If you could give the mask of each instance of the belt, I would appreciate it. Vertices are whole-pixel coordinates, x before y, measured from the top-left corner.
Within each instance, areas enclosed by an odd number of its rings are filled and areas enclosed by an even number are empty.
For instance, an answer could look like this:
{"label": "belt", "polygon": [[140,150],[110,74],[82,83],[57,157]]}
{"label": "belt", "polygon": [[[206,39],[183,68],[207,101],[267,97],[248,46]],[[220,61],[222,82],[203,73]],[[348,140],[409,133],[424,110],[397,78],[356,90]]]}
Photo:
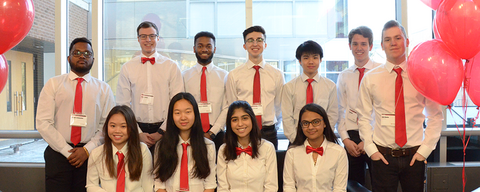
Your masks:
{"label": "belt", "polygon": [[381,155],[390,155],[393,157],[400,157],[414,155],[418,149],[419,147],[419,146],[408,148],[399,148],[395,149],[384,147],[377,145],[376,145],[379,152],[383,154]]}
{"label": "belt", "polygon": [[266,130],[275,129],[275,125],[265,126],[262,125],[262,130]]}
{"label": "belt", "polygon": [[68,143],[71,147],[75,148],[76,147],[82,147],[86,144],[84,143],[79,143],[76,145],[75,145],[72,143]]}

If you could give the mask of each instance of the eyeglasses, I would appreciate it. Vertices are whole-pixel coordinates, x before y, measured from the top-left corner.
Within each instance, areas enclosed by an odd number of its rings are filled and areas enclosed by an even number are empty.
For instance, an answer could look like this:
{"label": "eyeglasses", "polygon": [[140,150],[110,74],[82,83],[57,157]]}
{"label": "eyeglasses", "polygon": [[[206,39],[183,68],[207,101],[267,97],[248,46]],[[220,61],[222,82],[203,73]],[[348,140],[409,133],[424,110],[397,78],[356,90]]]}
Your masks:
{"label": "eyeglasses", "polygon": [[149,34],[151,35],[141,34],[143,35],[138,35],[139,38],[143,40],[146,40],[148,36],[149,38],[150,39],[154,39],[158,36],[155,34]]}
{"label": "eyeglasses", "polygon": [[92,57],[93,53],[88,51],[83,52],[81,51],[80,51],[77,50],[73,51],[73,56],[76,57],[81,57],[79,56],[84,55],[85,58],[89,58]]}
{"label": "eyeglasses", "polygon": [[312,125],[312,126],[316,127],[320,125],[323,120],[321,119],[315,119],[310,122],[308,121],[301,121],[301,124],[302,128],[308,128],[311,123]]}
{"label": "eyeglasses", "polygon": [[263,43],[264,41],[264,39],[262,38],[252,39],[254,38],[250,38],[246,40],[246,43],[254,43],[256,41],[258,43]]}

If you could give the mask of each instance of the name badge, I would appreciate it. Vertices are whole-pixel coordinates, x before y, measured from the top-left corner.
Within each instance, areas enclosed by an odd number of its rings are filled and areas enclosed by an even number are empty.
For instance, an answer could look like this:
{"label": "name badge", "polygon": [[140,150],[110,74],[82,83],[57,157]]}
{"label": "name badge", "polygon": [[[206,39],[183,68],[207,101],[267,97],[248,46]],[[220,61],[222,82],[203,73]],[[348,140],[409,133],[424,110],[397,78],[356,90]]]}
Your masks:
{"label": "name badge", "polygon": [[256,116],[263,115],[263,109],[262,105],[252,105],[252,107],[253,111]]}
{"label": "name badge", "polygon": [[350,109],[347,113],[346,116],[347,114],[347,119],[353,122],[357,122],[358,116],[356,112],[354,110]]}
{"label": "name badge", "polygon": [[381,125],[384,126],[395,126],[395,114],[382,114],[381,119]]}
{"label": "name badge", "polygon": [[87,116],[84,114],[71,114],[70,125],[73,126],[83,127],[87,126]]}
{"label": "name badge", "polygon": [[198,108],[200,113],[210,113],[212,112],[212,108],[211,103],[200,103],[202,102],[198,103]]}
{"label": "name badge", "polygon": [[154,98],[153,94],[143,93],[142,92],[140,100],[140,104],[153,105]]}

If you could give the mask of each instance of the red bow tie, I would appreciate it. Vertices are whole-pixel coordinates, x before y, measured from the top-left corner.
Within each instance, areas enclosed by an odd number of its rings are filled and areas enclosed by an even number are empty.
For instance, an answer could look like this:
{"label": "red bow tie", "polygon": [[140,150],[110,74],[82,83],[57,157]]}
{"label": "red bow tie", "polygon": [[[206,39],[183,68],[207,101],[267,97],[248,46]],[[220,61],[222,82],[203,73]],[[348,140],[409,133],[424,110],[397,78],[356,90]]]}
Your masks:
{"label": "red bow tie", "polygon": [[236,152],[237,156],[241,154],[243,152],[251,156],[252,156],[252,150],[251,146],[246,147],[248,148],[243,149],[239,147],[236,147]]}
{"label": "red bow tie", "polygon": [[317,153],[321,156],[323,156],[323,147],[316,148],[310,147],[312,146],[307,146],[306,149],[306,153],[308,154],[312,152],[316,152]]}
{"label": "red bow tie", "polygon": [[150,61],[150,62],[152,65],[155,64],[155,57],[150,58],[144,57],[142,57],[141,60],[142,64],[143,64],[148,61]]}

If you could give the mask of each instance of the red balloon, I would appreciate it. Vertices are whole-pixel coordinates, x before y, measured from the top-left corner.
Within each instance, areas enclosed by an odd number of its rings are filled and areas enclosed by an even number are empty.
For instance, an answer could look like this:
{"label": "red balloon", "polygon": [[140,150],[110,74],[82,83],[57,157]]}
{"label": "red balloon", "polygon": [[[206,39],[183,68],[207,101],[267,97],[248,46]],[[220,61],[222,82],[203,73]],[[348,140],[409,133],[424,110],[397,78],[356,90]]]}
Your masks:
{"label": "red balloon", "polygon": [[443,0],[421,0],[422,2],[434,10],[438,10],[436,9],[438,8],[440,4]]}
{"label": "red balloon", "polygon": [[461,58],[450,52],[445,44],[441,40],[436,39],[424,42],[418,45],[412,50],[407,62],[408,66],[407,71],[408,71],[408,75],[413,86],[424,96],[442,105],[447,105],[452,103],[456,97],[464,79],[463,64]]}
{"label": "red balloon", "polygon": [[465,79],[464,84],[466,91],[468,94],[470,98],[475,105],[480,106],[480,54],[477,54],[475,57],[469,60],[465,63]]}
{"label": "red balloon", "polygon": [[6,59],[4,55],[0,55],[0,93],[1,93],[6,83],[8,76],[8,67]]}
{"label": "red balloon", "polygon": [[469,59],[475,56],[480,50],[480,0],[445,0],[440,5],[436,13],[436,25],[443,42],[450,48],[453,53],[464,59]]}
{"label": "red balloon", "polygon": [[33,4],[31,0],[0,0],[0,36],[1,40],[0,47],[0,54],[2,54],[9,50],[15,46],[24,39],[30,30],[32,26],[34,18],[34,8]]}
{"label": "red balloon", "polygon": [[433,27],[434,37],[436,39],[441,39],[440,35],[439,35],[437,26],[436,25],[436,18],[435,18],[433,23]]}

